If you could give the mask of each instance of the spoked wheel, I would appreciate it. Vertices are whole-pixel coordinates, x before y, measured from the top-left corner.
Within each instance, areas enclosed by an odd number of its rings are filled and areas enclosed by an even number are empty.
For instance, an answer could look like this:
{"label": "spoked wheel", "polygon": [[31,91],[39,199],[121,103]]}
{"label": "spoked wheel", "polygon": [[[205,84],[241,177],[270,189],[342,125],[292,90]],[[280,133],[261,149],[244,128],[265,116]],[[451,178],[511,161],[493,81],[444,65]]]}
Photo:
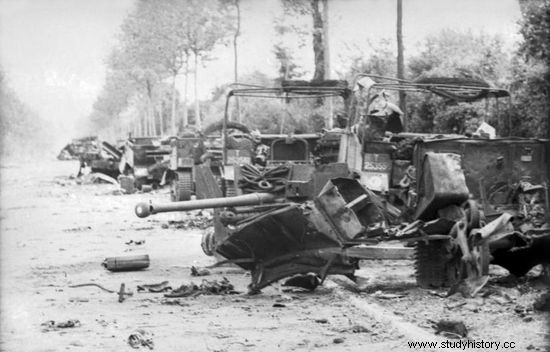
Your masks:
{"label": "spoked wheel", "polygon": [[201,247],[204,253],[208,256],[213,256],[215,253],[215,241],[214,230],[213,228],[209,228],[204,231],[201,240]]}
{"label": "spoked wheel", "polygon": [[190,200],[191,198],[193,182],[192,177],[192,171],[186,171],[184,172],[177,172],[176,176],[171,182],[171,201],[183,201]]}
{"label": "spoked wheel", "polygon": [[450,287],[459,281],[461,277],[461,256],[458,248],[454,248],[449,240],[438,240],[424,242],[420,241],[416,243],[415,254],[415,263],[416,279],[417,283],[420,287],[427,288]]}

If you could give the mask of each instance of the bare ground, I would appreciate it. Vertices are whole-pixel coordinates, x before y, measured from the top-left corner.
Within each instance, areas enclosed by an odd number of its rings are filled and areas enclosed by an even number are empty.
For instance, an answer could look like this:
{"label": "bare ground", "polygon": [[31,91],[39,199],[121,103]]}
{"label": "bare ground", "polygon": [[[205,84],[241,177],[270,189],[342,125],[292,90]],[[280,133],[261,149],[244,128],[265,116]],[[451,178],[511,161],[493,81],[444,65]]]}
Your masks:
{"label": "bare ground", "polygon": [[[1,170],[1,350],[6,351],[118,351],[131,350],[127,337],[138,329],[146,331],[152,339],[156,351],[409,351],[408,341],[444,341],[448,339],[433,333],[432,322],[442,319],[460,320],[466,324],[471,339],[478,341],[514,342],[517,351],[549,351],[550,331],[548,315],[530,310],[534,301],[546,288],[533,276],[510,282],[504,270],[492,266],[490,284],[485,290],[486,296],[470,299],[455,296],[444,299],[445,290],[421,290],[415,286],[412,261],[363,261],[358,285],[338,276],[312,293],[285,292],[279,285],[268,287],[259,295],[246,295],[249,274],[236,268],[215,268],[206,280],[228,279],[241,294],[167,299],[160,293],[137,293],[137,285],[169,281],[173,288],[191,282],[200,283],[202,279],[190,275],[190,266],[203,267],[214,263],[214,259],[204,255],[200,248],[201,229],[179,229],[167,222],[185,220],[183,214],[162,214],[149,219],[138,219],[133,212],[134,205],[141,200],[169,201],[166,189],[146,194],[120,195],[113,184],[79,185],[66,177],[77,170],[77,162],[50,161],[37,165],[4,165]],[[108,256],[146,254],[151,258],[151,266],[144,271],[115,273],[105,270],[100,263]],[[72,288],[68,286],[95,282],[111,290],[117,290],[123,282],[134,294],[119,304],[117,295],[92,286]],[[63,322],[71,319],[80,321],[76,327],[51,329],[41,324],[48,321]],[[142,245],[125,244],[130,241],[146,240]]]}

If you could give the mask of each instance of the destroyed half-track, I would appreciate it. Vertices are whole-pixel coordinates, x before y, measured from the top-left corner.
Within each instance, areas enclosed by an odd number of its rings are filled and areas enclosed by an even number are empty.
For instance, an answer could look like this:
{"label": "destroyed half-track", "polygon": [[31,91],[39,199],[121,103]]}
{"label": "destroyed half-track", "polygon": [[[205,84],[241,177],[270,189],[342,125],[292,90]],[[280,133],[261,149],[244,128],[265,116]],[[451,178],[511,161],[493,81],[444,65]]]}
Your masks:
{"label": "destroyed half-track", "polygon": [[101,173],[115,179],[120,175],[119,166],[120,160],[122,156],[122,151],[110,144],[104,141],[101,142],[97,141],[97,145],[93,148],[89,148],[86,152],[82,153],[79,158],[80,165],[78,173],[78,176],[82,176],[84,172],[88,167],[91,173]]}
{"label": "destroyed half-track", "polygon": [[[370,189],[387,195],[388,201],[400,208],[406,216],[403,220],[423,223],[451,221],[446,227],[422,232],[434,235],[417,244],[417,280],[421,286],[453,285],[465,275],[476,276],[467,271],[476,271],[479,281],[470,280],[470,293],[484,282],[490,261],[522,276],[535,264],[550,260],[550,256],[536,255],[539,241],[548,241],[548,182],[550,174],[550,142],[545,140],[498,136],[489,122],[501,128],[509,121],[499,111],[499,100],[510,98],[508,91],[491,87],[483,81],[448,78],[421,78],[413,82],[369,75],[360,75],[356,81],[359,93],[355,97],[364,102],[356,104],[351,119],[352,131],[343,138],[341,146],[342,158],[360,178],[363,184]],[[389,103],[391,92],[404,91],[408,94],[432,94],[453,105],[483,101],[486,109],[493,107],[492,113],[481,117],[481,125],[472,136],[452,134],[430,134],[402,132],[400,116],[391,123],[390,119],[397,109]],[[501,225],[489,230],[492,220]],[[513,251],[516,261],[508,259]],[[542,239],[540,233],[546,233],[547,240]]]}
{"label": "destroyed half-track", "polygon": [[154,188],[159,187],[162,183],[169,166],[169,156],[171,152],[171,148],[169,144],[170,140],[163,140],[158,137],[129,137],[124,144],[124,151],[119,164],[119,170],[122,175],[120,181],[121,187],[129,193],[133,192],[134,188],[140,190],[143,185],[149,185]]}

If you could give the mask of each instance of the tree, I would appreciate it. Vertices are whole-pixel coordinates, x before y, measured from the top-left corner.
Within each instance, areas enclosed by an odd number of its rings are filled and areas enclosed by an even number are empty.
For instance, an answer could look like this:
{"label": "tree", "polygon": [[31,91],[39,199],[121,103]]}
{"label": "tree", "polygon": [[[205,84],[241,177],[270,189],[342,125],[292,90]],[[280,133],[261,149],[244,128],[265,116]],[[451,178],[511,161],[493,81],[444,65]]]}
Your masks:
{"label": "tree", "polygon": [[198,78],[199,62],[203,62],[209,59],[209,55],[216,45],[225,43],[227,33],[231,33],[233,30],[234,23],[230,9],[225,3],[214,0],[188,0],[189,6],[186,22],[187,22],[186,40],[193,55],[194,59],[194,76],[195,98],[195,124],[197,129],[201,130],[201,123],[198,93]]}
{"label": "tree", "polygon": [[[404,51],[403,41],[402,24],[402,0],[397,0],[397,23],[396,27],[397,33],[397,79],[405,79]],[[403,126],[406,131],[407,126],[406,105],[406,95],[404,91],[399,91],[399,105],[401,109],[405,114],[403,117]]]}
{"label": "tree", "polygon": [[302,74],[299,70],[300,67],[296,64],[292,48],[287,43],[287,35],[294,32],[292,27],[284,23],[282,18],[276,19],[274,28],[279,40],[273,45],[273,51],[275,58],[279,64],[279,80],[286,80],[298,77]]}
{"label": "tree", "polygon": [[[498,36],[493,36],[481,33],[477,35],[469,31],[465,32],[447,29],[435,35],[427,37],[422,44],[422,49],[419,53],[408,60],[409,64],[410,75],[413,79],[423,76],[455,77],[460,78],[480,79],[488,82],[494,86],[502,87],[510,82],[510,57],[504,52],[502,41]],[[461,104],[454,106],[449,106],[439,99],[431,99],[427,95],[409,94],[407,97],[408,103],[407,113],[409,117],[410,129],[416,132],[431,132],[462,133],[473,128],[473,124],[481,117],[481,112],[477,107],[471,108],[466,104]],[[497,124],[501,121],[488,121]],[[457,117],[465,115],[465,119]]]}
{"label": "tree", "polygon": [[[197,74],[199,61],[205,61],[210,51],[225,38],[232,24],[232,17],[228,15],[229,5],[221,0],[139,0],[134,11],[127,16],[122,25],[118,45],[114,49],[108,60],[108,75],[115,74],[132,82],[132,89],[127,98],[126,111],[132,111],[135,117],[137,130],[141,135],[164,133],[164,118],[167,110],[171,111],[169,129],[171,134],[177,134],[177,118],[179,95],[176,85],[176,77],[183,72],[185,79],[182,107],[183,125],[188,125],[187,110],[187,91],[190,68],[190,59],[194,57],[195,69],[195,96],[197,96]],[[99,102],[93,117],[97,121],[105,119],[105,112],[109,110]],[[112,93],[105,85],[104,96]],[[196,97],[196,116],[198,116],[198,97]],[[165,102],[166,98],[170,99],[169,110]],[[105,96],[98,99],[105,101],[111,99]],[[200,127],[200,119],[195,120]],[[166,90],[168,80],[170,89]],[[120,114],[122,110],[118,109],[116,113]]]}
{"label": "tree", "polygon": [[[518,98],[524,104],[515,106],[536,120],[534,131],[541,131],[540,124],[546,124],[546,136],[550,138],[550,22],[550,0],[534,0],[530,1],[520,0],[520,5],[523,17],[520,32],[524,38],[518,53],[527,59],[524,65],[514,66],[516,77],[515,82]],[[519,66],[523,70],[518,70]]]}
{"label": "tree", "polygon": [[52,126],[45,123],[36,112],[32,111],[17,95],[9,86],[6,76],[0,68],[0,155],[4,160],[8,159],[15,158],[19,161],[33,157],[39,156],[43,157],[45,152],[49,152],[55,139],[52,130]]}
{"label": "tree", "polygon": [[99,130],[106,126],[111,129],[114,120],[114,128],[118,131],[117,136],[125,135],[122,124],[120,120],[120,113],[124,111],[128,106],[129,101],[134,93],[136,88],[133,81],[129,80],[126,75],[119,71],[108,71],[103,88],[93,105],[93,112],[91,118],[94,128]]}
{"label": "tree", "polygon": [[[241,22],[240,9],[239,0],[234,0],[234,2],[236,13],[236,24],[235,33],[233,38],[234,56],[234,82],[238,82],[238,54],[237,45],[238,47],[237,41],[240,34],[240,20]],[[236,102],[236,106],[237,122],[242,123],[238,101],[238,97],[236,97],[237,101]]]}
{"label": "tree", "polygon": [[311,16],[313,22],[311,31],[312,37],[312,44],[314,55],[314,69],[313,80],[321,80],[326,79],[330,72],[328,53],[329,55],[328,44],[328,0],[281,0],[286,14],[297,16]]}

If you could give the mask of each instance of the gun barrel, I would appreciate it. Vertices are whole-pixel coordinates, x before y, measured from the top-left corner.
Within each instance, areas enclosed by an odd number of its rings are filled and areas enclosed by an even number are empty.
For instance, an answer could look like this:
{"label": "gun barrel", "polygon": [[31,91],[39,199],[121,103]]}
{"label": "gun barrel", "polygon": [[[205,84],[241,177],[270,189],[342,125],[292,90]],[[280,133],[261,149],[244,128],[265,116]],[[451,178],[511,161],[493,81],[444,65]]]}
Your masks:
{"label": "gun barrel", "polygon": [[164,204],[140,203],[136,205],[135,212],[137,216],[143,218],[153,214],[164,212],[173,212],[212,208],[220,208],[236,206],[258,205],[261,204],[274,202],[277,198],[274,194],[268,193],[253,193],[232,197],[226,197],[205,199],[174,202]]}

